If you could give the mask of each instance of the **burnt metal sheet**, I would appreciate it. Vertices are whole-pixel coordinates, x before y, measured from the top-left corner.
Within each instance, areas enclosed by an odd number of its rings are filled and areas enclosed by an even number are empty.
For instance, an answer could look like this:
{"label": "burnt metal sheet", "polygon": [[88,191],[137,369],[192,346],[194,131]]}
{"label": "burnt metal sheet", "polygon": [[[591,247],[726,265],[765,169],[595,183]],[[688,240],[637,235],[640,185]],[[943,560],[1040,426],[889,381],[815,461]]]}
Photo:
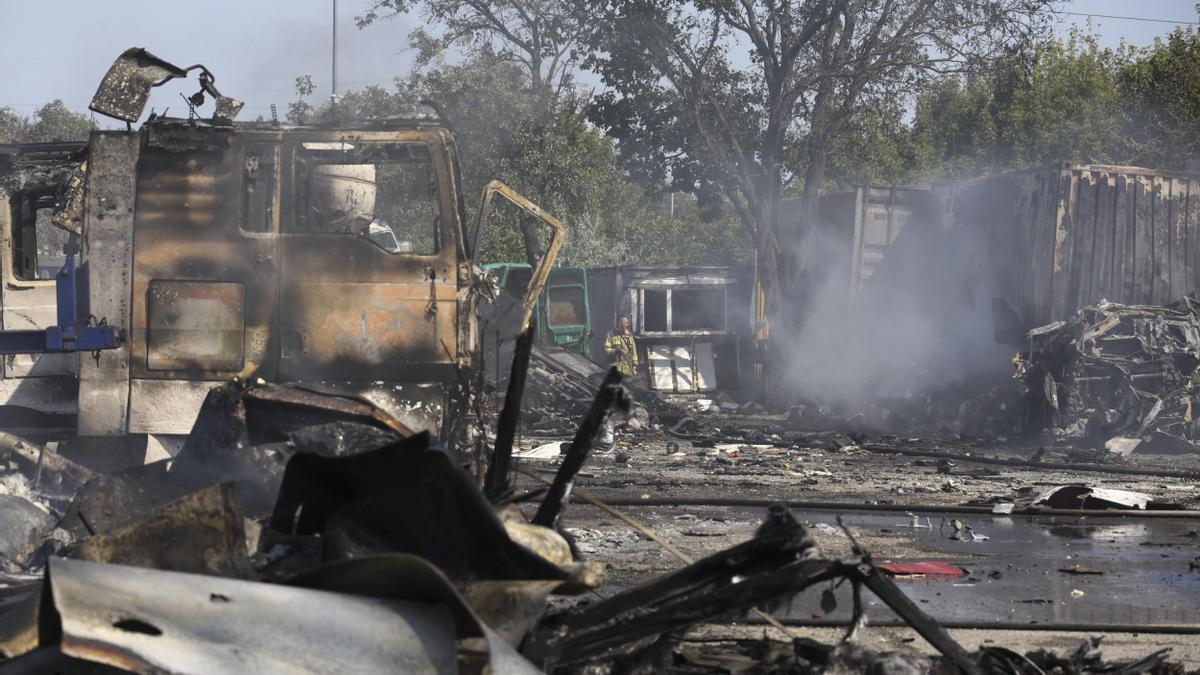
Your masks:
{"label": "burnt metal sheet", "polygon": [[148,100],[151,88],[166,78],[186,76],[186,71],[151,54],[143,48],[131,48],[122,53],[114,62],[102,80],[89,106],[90,110],[127,122],[134,122],[139,119]]}
{"label": "burnt metal sheet", "polygon": [[47,586],[55,617],[43,617],[43,642],[59,627],[63,654],[143,673],[241,672],[390,673],[398,672],[441,673],[457,670],[455,625],[451,610],[441,603],[378,598],[221,578],[57,558],[50,562]]}
{"label": "burnt metal sheet", "polygon": [[[499,675],[524,675],[538,672],[536,668],[509,645],[517,643],[505,630],[517,628],[518,618],[510,616],[494,630],[487,609],[495,610],[503,600],[483,589],[480,594],[472,594],[470,588],[491,588],[490,582],[475,582],[466,584],[469,602],[440,570],[420,557],[403,554],[388,554],[329,563],[289,580],[288,585],[384,599],[396,598],[408,600],[440,603],[450,610],[460,642],[460,665],[465,672],[480,672],[486,664],[487,671]],[[532,608],[524,603],[536,601],[546,582],[503,582],[522,597],[517,601],[528,612]],[[476,600],[485,606],[477,609]],[[520,619],[528,619],[530,614],[524,614]]]}
{"label": "burnt metal sheet", "polygon": [[165,570],[254,580],[255,574],[246,552],[246,542],[240,494],[236,483],[226,482],[205,488],[164,506],[141,521],[107,535],[98,535],[85,540],[72,551],[72,557],[99,563],[114,563]]}
{"label": "burnt metal sheet", "polygon": [[[283,378],[297,380],[344,379],[355,380],[392,379],[399,375],[393,364],[406,362],[424,364],[451,364],[454,356],[455,307],[457,287],[453,277],[431,280],[421,270],[413,270],[411,274],[394,277],[389,283],[358,283],[333,280],[318,274],[289,280],[282,299],[280,371]],[[351,245],[375,247],[359,237],[306,250],[303,260],[314,265],[341,257],[351,261],[358,256],[347,250]],[[290,255],[292,246],[284,244],[288,261],[300,262],[300,255]],[[382,260],[353,263],[369,267]]]}
{"label": "burnt metal sheet", "polygon": [[239,372],[244,362],[245,320],[245,287],[242,283],[156,280],[149,283],[147,303],[147,367],[153,370],[179,370],[194,369]]}
{"label": "burnt metal sheet", "polygon": [[66,530],[78,541],[94,534],[110,534],[133,525],[156,509],[192,491],[192,487],[181,487],[171,482],[168,475],[168,462],[161,462],[131,468],[117,473],[98,474],[88,480],[76,493],[58,526]]}
{"label": "burnt metal sheet", "polygon": [[[25,584],[19,591],[15,591],[0,600],[0,656],[7,660],[34,650],[39,646],[38,619],[42,582],[38,580]],[[3,669],[11,662],[4,661],[0,663],[0,672],[39,672],[35,670]]]}
{"label": "burnt metal sheet", "polygon": [[[461,219],[453,191],[446,132],[415,128],[407,131],[354,133],[353,144],[364,147],[376,142],[393,146],[416,144],[427,147],[438,189],[436,225],[440,247],[425,254],[390,254],[365,238],[348,234],[333,234],[302,229],[304,184],[289,170],[283,172],[283,218],[279,240],[278,379],[290,381],[342,380],[356,381],[453,382],[457,379],[455,368],[469,358],[470,324],[463,315]],[[302,143],[286,142],[284,154],[298,165],[304,148],[319,143],[348,143],[345,131],[306,135]]]}
{"label": "burnt metal sheet", "polygon": [[594,570],[585,566],[559,566],[515,542],[471,476],[429,435],[424,432],[394,445],[345,457],[329,457],[300,453],[289,460],[270,523],[274,530],[295,534],[321,534],[327,561],[391,552],[421,555],[455,580],[517,579],[597,582]]}
{"label": "burnt metal sheet", "polygon": [[163,505],[206,486],[225,481],[237,481],[248,514],[268,513],[275,501],[288,457],[299,451],[331,455],[360,452],[388,445],[410,434],[405,426],[370,403],[344,396],[335,396],[263,383],[248,384],[238,382],[211,390],[186,442],[174,459],[95,477],[78,491],[62,525],[78,537],[86,536],[89,529],[105,535],[132,524]]}
{"label": "burnt metal sheet", "polygon": [[[249,405],[248,413],[253,417],[253,408],[260,403],[304,409],[310,414],[319,411],[346,417],[359,422],[391,431],[402,437],[412,436],[414,432],[377,406],[365,400],[344,393],[324,391],[296,386],[288,387],[256,383],[245,390],[244,402]],[[257,420],[248,419],[248,423],[254,424]]]}
{"label": "burnt metal sheet", "polygon": [[99,664],[65,655],[57,648],[48,647],[35,650],[18,658],[0,663],[0,673],[6,674],[45,673],[53,673],[57,675],[121,675],[129,672],[127,670]]}
{"label": "burnt metal sheet", "polygon": [[186,485],[201,485],[222,480],[238,480],[248,512],[255,513],[270,511],[275,501],[288,459],[296,452],[306,452],[321,455],[342,455],[373,450],[410,436],[412,432],[400,422],[369,402],[346,396],[260,382],[252,383],[234,382],[211,390],[197,417],[192,432],[171,465],[171,476]]}
{"label": "burnt metal sheet", "polygon": [[[133,378],[148,379],[227,380],[230,376],[276,378],[278,242],[274,220],[265,233],[246,224],[242,198],[243,155],[248,142],[269,142],[278,132],[232,133],[227,129],[158,122],[143,132],[148,139],[139,167],[129,295],[133,302],[130,321],[130,366]],[[200,335],[194,312],[176,312],[180,300],[194,309],[205,303],[221,322],[216,331]]]}
{"label": "burnt metal sheet", "polygon": [[244,106],[244,102],[236,99],[221,95],[216,95],[214,103],[214,110],[212,118],[215,123],[231,123]]}
{"label": "burnt metal sheet", "polygon": [[30,442],[10,433],[0,431],[0,460],[29,480],[33,489],[37,490],[40,498],[49,504],[54,511],[61,513],[80,487],[95,476],[94,472],[60,455],[55,449]]}
{"label": "burnt metal sheet", "polygon": [[77,235],[82,235],[82,227],[84,191],[87,168],[87,161],[85,160],[76,167],[64,186],[60,208],[52,215],[52,223],[59,228]]}
{"label": "burnt metal sheet", "polygon": [[129,405],[129,432],[133,434],[158,434],[187,435],[191,430],[208,393],[221,383],[206,381],[141,379],[131,379]]}
{"label": "burnt metal sheet", "polygon": [[373,404],[413,432],[428,431],[437,435],[444,428],[448,388],[442,383],[400,383],[376,382],[369,384],[353,383],[349,384],[322,382],[319,388],[352,396]]}
{"label": "burnt metal sheet", "polygon": [[40,192],[60,190],[64,184],[70,181],[73,173],[87,157],[87,142],[60,142],[49,143],[0,144],[0,189],[12,193],[36,191]]}
{"label": "burnt metal sheet", "polygon": [[1150,495],[1138,492],[1081,485],[1062,485],[1043,490],[1034,495],[1031,502],[1031,506],[1043,506],[1054,508],[1102,509],[1107,508],[1139,509],[1145,510],[1152,499]]}

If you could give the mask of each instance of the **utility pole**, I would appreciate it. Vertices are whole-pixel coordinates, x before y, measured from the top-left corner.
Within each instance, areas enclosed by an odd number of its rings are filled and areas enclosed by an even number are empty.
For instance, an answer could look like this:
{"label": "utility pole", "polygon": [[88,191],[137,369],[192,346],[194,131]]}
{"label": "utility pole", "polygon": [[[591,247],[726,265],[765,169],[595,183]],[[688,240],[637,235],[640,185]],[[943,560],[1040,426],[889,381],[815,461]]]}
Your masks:
{"label": "utility pole", "polygon": [[337,90],[337,39],[338,35],[337,28],[337,0],[332,0],[332,62],[331,85],[331,101],[336,102]]}

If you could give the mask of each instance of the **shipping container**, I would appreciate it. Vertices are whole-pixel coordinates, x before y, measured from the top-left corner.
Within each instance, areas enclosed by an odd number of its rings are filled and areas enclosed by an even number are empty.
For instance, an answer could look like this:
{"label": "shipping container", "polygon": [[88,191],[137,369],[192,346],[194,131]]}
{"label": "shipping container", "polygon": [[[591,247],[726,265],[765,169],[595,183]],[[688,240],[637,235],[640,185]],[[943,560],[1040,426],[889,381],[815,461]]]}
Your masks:
{"label": "shipping container", "polygon": [[[820,206],[820,226],[825,234],[823,242],[821,259],[826,279],[839,278],[847,280],[848,302],[853,302],[864,284],[869,282],[883,258],[886,251],[907,224],[915,219],[929,219],[931,212],[931,197],[929,189],[908,187],[890,187],[866,185],[853,190],[822,195]],[[798,200],[786,200],[783,209],[784,214],[794,213]]]}
{"label": "shipping container", "polygon": [[1104,299],[1127,304],[1166,304],[1200,287],[1200,176],[1133,167],[1062,163],[978,179],[938,184],[932,189],[946,231],[958,230],[995,296],[1006,300],[1029,327],[1065,318],[1080,308]]}

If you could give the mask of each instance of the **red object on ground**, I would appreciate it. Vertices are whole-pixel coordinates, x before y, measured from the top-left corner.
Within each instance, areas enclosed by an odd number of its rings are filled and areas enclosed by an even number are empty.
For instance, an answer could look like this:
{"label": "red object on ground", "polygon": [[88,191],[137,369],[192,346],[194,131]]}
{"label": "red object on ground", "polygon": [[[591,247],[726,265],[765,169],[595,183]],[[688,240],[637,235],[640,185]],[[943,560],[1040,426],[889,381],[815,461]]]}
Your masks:
{"label": "red object on ground", "polygon": [[876,566],[880,569],[893,575],[917,575],[954,577],[963,576],[967,573],[961,568],[942,562],[926,561],[922,562],[883,564]]}

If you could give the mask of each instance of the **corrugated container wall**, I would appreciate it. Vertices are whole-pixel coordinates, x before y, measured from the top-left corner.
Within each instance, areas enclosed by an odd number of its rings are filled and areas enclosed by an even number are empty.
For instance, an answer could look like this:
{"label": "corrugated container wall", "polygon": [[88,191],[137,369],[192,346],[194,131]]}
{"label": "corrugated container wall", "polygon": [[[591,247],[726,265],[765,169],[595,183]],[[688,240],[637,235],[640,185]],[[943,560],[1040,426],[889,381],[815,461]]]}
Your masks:
{"label": "corrugated container wall", "polygon": [[945,224],[978,237],[973,248],[990,279],[993,294],[1008,301],[1030,327],[1068,317],[1080,308],[1103,299],[1130,304],[1166,304],[1200,287],[1200,177],[1122,166],[1080,165],[1065,163],[978,179],[935,185],[933,191]]}
{"label": "corrugated container wall", "polygon": [[853,301],[861,288],[871,279],[889,247],[908,223],[916,219],[929,218],[930,194],[928,189],[900,187],[862,186],[854,190],[823,195],[820,204],[821,227],[836,244],[827,247],[821,258],[827,270],[846,279],[849,284],[849,301]]}

